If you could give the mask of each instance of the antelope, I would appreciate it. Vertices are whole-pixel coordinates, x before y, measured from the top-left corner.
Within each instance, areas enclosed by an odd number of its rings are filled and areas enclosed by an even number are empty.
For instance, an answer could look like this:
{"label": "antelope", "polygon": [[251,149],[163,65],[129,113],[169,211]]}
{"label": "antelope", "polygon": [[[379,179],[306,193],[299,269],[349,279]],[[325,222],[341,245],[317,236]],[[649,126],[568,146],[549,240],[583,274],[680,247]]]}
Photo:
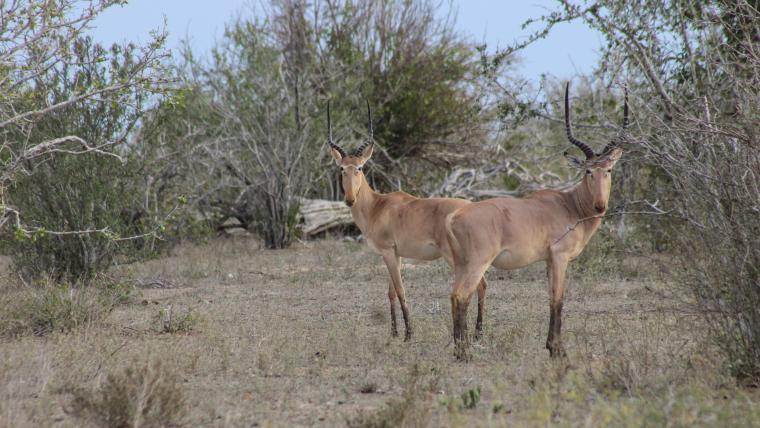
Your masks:
{"label": "antelope", "polygon": [[[465,205],[446,218],[447,233],[453,253],[455,278],[452,293],[450,297],[457,358],[467,359],[467,311],[472,293],[489,266],[505,270],[517,269],[539,261],[545,261],[550,289],[550,320],[546,345],[551,357],[565,356],[560,335],[565,275],[568,263],[581,253],[599,226],[606,211],[610,194],[612,169],[623,153],[615,138],[597,154],[587,144],[573,137],[569,115],[568,82],[565,88],[564,108],[565,128],[568,140],[585,154],[585,161],[569,158],[577,166],[585,169],[585,174],[579,183],[567,191],[544,189],[523,198],[494,198]],[[628,121],[628,107],[626,90],[622,129],[624,133]]]}
{"label": "antelope", "polygon": [[[402,282],[400,258],[406,258],[429,261],[443,257],[449,265],[454,266],[444,223],[446,216],[471,202],[463,199],[445,198],[419,198],[401,191],[385,194],[375,192],[368,183],[362,168],[372,155],[374,144],[370,106],[367,102],[369,137],[354,153],[349,154],[333,141],[331,128],[329,102],[327,107],[328,139],[331,155],[342,170],[342,185],[346,205],[350,207],[353,219],[372,251],[382,256],[390,276],[388,295],[390,304],[391,336],[398,336],[395,302],[397,298],[402,311],[405,327],[405,341],[409,341],[412,334],[412,326],[404,287]],[[478,309],[476,332],[481,332],[484,312],[486,282],[482,275],[478,280]]]}

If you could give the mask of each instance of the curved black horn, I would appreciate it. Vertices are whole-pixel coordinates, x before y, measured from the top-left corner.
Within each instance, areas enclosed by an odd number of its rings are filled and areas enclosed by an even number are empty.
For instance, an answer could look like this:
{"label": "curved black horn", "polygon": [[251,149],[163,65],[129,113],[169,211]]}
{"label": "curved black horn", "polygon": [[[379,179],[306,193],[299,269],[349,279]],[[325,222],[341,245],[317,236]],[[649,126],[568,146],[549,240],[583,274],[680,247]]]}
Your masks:
{"label": "curved black horn", "polygon": [[341,147],[334,143],[332,133],[330,114],[330,103],[328,99],[327,106],[327,111],[328,133],[328,138],[329,146],[333,149],[337,151],[342,157],[346,157],[346,153]]}
{"label": "curved black horn", "polygon": [[622,128],[623,132],[627,128],[629,121],[629,116],[628,95],[628,91],[626,86],[624,89],[624,114]]}
{"label": "curved black horn", "polygon": [[629,122],[628,92],[626,87],[624,90],[624,106],[623,119],[620,138],[619,136],[618,141],[614,140],[605,146],[601,153],[605,154],[607,153],[619,145],[619,140],[622,140],[624,138],[624,134]]}
{"label": "curved black horn", "polygon": [[362,144],[359,148],[356,149],[355,154],[357,156],[361,155],[364,150],[370,145],[374,144],[373,134],[373,130],[371,114],[371,110],[369,100],[366,100],[367,105],[368,123],[368,140]]}
{"label": "curved black horn", "polygon": [[565,125],[567,137],[570,142],[580,148],[586,156],[587,159],[591,159],[595,156],[594,152],[588,145],[581,141],[580,141],[573,137],[571,127],[569,116],[569,97],[568,93],[569,89],[569,82],[566,83],[564,103],[565,111]]}
{"label": "curved black horn", "polygon": [[366,100],[368,117],[368,121],[369,141],[373,143],[373,128],[371,114],[371,110],[369,100]]}

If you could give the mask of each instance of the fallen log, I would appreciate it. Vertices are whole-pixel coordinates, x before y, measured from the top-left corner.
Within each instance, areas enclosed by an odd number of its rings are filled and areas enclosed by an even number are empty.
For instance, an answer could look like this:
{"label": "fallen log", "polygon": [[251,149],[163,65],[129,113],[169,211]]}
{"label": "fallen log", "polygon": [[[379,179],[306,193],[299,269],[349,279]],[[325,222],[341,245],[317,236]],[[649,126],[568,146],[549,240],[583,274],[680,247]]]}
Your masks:
{"label": "fallen log", "polygon": [[311,236],[332,228],[352,224],[353,220],[350,210],[343,201],[334,201],[314,199],[299,198],[299,222],[302,232],[307,236]]}

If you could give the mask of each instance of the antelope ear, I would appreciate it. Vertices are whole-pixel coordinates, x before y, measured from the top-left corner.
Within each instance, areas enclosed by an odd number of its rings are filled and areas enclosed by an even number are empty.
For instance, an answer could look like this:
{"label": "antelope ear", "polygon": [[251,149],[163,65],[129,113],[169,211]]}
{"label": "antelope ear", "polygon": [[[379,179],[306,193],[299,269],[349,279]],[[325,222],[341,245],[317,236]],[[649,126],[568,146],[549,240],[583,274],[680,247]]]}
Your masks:
{"label": "antelope ear", "polygon": [[335,161],[337,165],[340,165],[343,158],[343,157],[339,151],[334,148],[331,148],[330,150],[331,154]]}
{"label": "antelope ear", "polygon": [[371,156],[373,152],[374,143],[370,144],[361,151],[358,155],[360,159],[360,163],[363,165]]}
{"label": "antelope ear", "polygon": [[608,167],[611,168],[619,161],[622,156],[623,152],[622,148],[617,147],[608,152],[604,157],[603,161],[609,165]]}

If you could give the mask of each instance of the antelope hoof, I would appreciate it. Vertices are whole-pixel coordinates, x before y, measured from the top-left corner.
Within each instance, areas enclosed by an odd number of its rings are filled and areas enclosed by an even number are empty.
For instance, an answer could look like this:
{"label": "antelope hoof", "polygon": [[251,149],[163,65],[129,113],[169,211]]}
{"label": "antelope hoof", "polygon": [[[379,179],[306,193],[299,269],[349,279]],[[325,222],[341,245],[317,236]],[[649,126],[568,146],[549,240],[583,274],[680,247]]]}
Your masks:
{"label": "antelope hoof", "polygon": [[398,330],[394,328],[391,331],[391,336],[394,338],[398,337],[399,333],[398,335]]}
{"label": "antelope hoof", "polygon": [[473,340],[476,341],[476,342],[481,340],[483,336],[482,327],[477,325],[475,331],[473,335]]}
{"label": "antelope hoof", "polygon": [[550,357],[553,358],[565,358],[568,356],[567,355],[563,347],[560,343],[547,343],[546,346],[550,353]]}
{"label": "antelope hoof", "polygon": [[460,342],[455,345],[455,357],[458,361],[465,362],[465,363],[471,361],[472,358],[469,352],[467,344]]}
{"label": "antelope hoof", "polygon": [[412,335],[412,331],[410,330],[406,330],[404,341],[406,342],[410,341]]}

